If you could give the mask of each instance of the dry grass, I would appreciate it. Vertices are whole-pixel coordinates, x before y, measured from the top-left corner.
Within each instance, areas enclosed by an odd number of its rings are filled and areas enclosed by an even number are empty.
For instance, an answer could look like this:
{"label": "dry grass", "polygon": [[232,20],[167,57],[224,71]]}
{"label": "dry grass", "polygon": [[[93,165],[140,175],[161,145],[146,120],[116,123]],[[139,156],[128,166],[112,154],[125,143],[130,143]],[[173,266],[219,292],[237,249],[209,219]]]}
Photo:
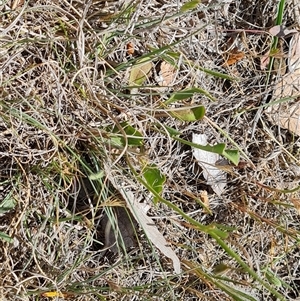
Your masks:
{"label": "dry grass", "polygon": [[[1,100],[0,121],[0,207],[0,231],[9,237],[0,240],[0,294],[3,300],[48,300],[44,292],[61,292],[53,299],[90,300],[275,300],[274,291],[281,300],[293,300],[299,296],[299,191],[295,189],[299,184],[299,138],[265,120],[254,126],[255,113],[265,95],[271,92],[279,74],[273,74],[270,85],[266,85],[266,71],[260,69],[260,60],[272,43],[272,37],[266,33],[252,34],[249,29],[265,30],[274,24],[278,7],[271,1],[233,1],[227,6],[216,1],[201,1],[196,10],[179,13],[180,1],[91,2],[93,1],[5,1],[1,4],[0,43]],[[102,216],[113,215],[110,208],[116,205],[124,206],[124,201],[118,192],[119,188],[130,190],[140,200],[150,205],[149,214],[182,263],[182,274],[174,274],[172,264],[147,239],[142,229],[135,227],[138,244],[130,251],[113,256],[100,250],[103,241]],[[228,183],[221,197],[214,194],[203,178],[201,169],[193,157],[191,147],[172,139],[165,126],[176,128],[185,140],[191,141],[192,133],[206,133],[211,143],[226,142],[229,148],[238,148],[244,155],[239,166],[227,165]],[[152,195],[139,181],[145,162],[156,165],[166,177],[162,196],[201,225],[218,225],[229,236],[223,240],[231,251],[239,255],[249,268],[256,272],[260,280],[270,283],[269,288],[243,270],[232,253],[162,202],[153,205]],[[160,104],[173,93],[187,87],[200,87],[217,99],[215,103],[199,93],[193,99],[170,107],[205,105],[207,118],[193,122],[181,122]],[[129,83],[130,69],[143,56],[154,64],[141,87],[133,87]],[[127,135],[121,125],[125,120],[143,136],[143,146],[116,144],[116,132]],[[171,84],[167,88],[159,85],[161,61],[173,62],[177,68]],[[231,52],[245,53],[245,58],[230,66],[223,65]],[[207,191],[211,215],[199,202],[201,191]],[[288,1],[283,21],[293,23],[293,6]],[[202,67],[238,79],[232,80],[210,75]],[[134,45],[134,55],[128,54],[128,42]],[[248,293],[247,297],[240,292],[230,296],[235,289]]]}

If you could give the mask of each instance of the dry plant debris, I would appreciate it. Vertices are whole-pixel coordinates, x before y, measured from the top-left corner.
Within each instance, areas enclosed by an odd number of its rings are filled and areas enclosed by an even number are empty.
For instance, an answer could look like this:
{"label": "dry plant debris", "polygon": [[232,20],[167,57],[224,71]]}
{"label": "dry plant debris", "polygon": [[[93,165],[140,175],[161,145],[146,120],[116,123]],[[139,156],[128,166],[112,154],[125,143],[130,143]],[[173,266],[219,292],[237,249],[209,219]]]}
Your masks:
{"label": "dry plant debris", "polygon": [[[221,156],[217,154],[203,150],[199,149],[193,148],[193,154],[198,163],[201,167],[203,171],[203,175],[206,180],[208,184],[218,196],[222,196],[221,195],[225,188],[227,180],[227,176],[225,172],[221,170],[216,166],[217,162],[221,160]],[[207,137],[205,134],[193,134],[192,142],[204,146],[208,144]]]}
{"label": "dry plant debris", "polygon": [[[2,300],[89,300],[296,300],[300,297],[299,250],[299,156],[300,144],[298,128],[291,129],[292,118],[299,118],[297,93],[299,41],[294,34],[282,43],[278,58],[287,59],[285,75],[273,72],[270,84],[266,84],[266,72],[259,61],[271,48],[273,36],[265,33],[273,26],[278,10],[277,2],[268,0],[256,1],[219,0],[185,1],[138,0],[134,1],[86,1],[16,0],[1,2],[0,43],[0,293]],[[193,158],[192,135],[206,134],[211,146],[226,144],[227,156],[238,150],[242,158],[240,164],[229,163],[221,169],[227,173],[226,185],[218,195],[207,181],[203,167]],[[253,130],[254,116],[266,94],[271,99],[269,108],[277,108],[273,101],[293,96],[293,101],[280,102],[280,118],[264,120]],[[138,224],[126,231],[110,231],[114,226],[126,228],[130,224],[117,223],[119,213],[107,209],[122,206],[128,207]],[[286,0],[282,29],[298,22],[295,12],[299,5],[298,1]],[[229,39],[238,42],[238,53],[224,64],[224,52],[230,53]],[[151,166],[158,176],[157,180],[145,172],[145,166]],[[111,248],[114,256],[104,255],[103,247]],[[130,244],[121,245],[129,232]],[[135,242],[131,241],[133,229]]]}
{"label": "dry plant debris", "polygon": [[290,41],[289,48],[288,65],[288,69],[287,74],[283,76],[281,80],[277,83],[274,89],[273,99],[277,100],[277,104],[271,105],[267,108],[266,113],[271,122],[283,128],[287,129],[293,133],[299,136],[300,134],[300,107],[298,99],[300,95],[299,91],[300,81],[300,33],[292,31],[294,34]]}
{"label": "dry plant debris", "polygon": [[167,87],[172,86],[173,83],[176,77],[176,70],[174,66],[167,62],[163,61],[160,66],[159,78],[158,83],[160,86],[164,86]]}

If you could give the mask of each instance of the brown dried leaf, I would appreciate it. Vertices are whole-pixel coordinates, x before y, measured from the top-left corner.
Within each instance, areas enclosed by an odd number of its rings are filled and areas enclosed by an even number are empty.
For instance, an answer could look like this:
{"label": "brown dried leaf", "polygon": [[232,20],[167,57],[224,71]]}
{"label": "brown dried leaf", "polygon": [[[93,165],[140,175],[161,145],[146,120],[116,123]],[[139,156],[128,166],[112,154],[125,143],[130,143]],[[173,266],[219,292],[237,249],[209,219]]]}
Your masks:
{"label": "brown dried leaf", "polygon": [[269,64],[270,60],[270,51],[267,52],[267,53],[263,55],[260,59],[260,66],[261,70],[265,70]]}
{"label": "brown dried leaf", "polygon": [[203,203],[204,204],[206,208],[205,209],[206,213],[211,214],[210,208],[210,204],[207,191],[202,190],[201,192],[200,190],[200,198]]}
{"label": "brown dried leaf", "polygon": [[172,84],[176,77],[176,71],[175,67],[167,62],[163,61],[161,64],[160,68],[159,77],[160,81],[157,83],[161,86],[169,86]]}
{"label": "brown dried leaf", "polygon": [[127,53],[127,54],[132,55],[134,54],[135,50],[134,44],[131,42],[130,42],[126,45]]}
{"label": "brown dried leaf", "polygon": [[299,94],[300,74],[300,60],[299,62],[300,54],[300,33],[294,35],[290,42],[290,46],[288,62],[289,73],[285,75],[282,79],[282,81],[277,84],[274,91],[274,96],[277,98],[281,98],[289,96],[294,96]]}
{"label": "brown dried leaf", "polygon": [[291,201],[293,204],[298,213],[299,215],[300,213],[300,200],[298,199],[296,199],[292,198]]}
{"label": "brown dried leaf", "polygon": [[19,7],[23,6],[25,1],[23,0],[16,0],[14,1],[13,1],[11,9],[14,10],[18,8]]}
{"label": "brown dried leaf", "polygon": [[112,289],[110,290],[116,292],[120,292],[122,291],[122,287],[117,284],[117,283],[110,280],[106,279],[107,284],[108,284],[110,289]]}
{"label": "brown dried leaf", "polygon": [[230,53],[228,59],[224,62],[222,66],[229,66],[235,64],[239,61],[243,59],[245,57],[245,53],[243,52],[238,52],[234,53]]}

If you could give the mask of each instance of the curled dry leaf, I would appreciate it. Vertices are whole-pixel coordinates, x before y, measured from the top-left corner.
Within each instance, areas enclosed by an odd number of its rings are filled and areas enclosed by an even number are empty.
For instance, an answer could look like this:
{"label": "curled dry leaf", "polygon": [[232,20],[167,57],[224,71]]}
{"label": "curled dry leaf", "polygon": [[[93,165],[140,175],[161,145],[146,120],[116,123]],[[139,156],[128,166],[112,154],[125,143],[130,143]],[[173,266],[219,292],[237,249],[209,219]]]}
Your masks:
{"label": "curled dry leaf", "polygon": [[[108,172],[108,178],[114,187],[119,191],[126,203],[134,218],[144,231],[148,238],[164,255],[172,260],[175,273],[179,274],[181,271],[181,267],[180,260],[172,249],[172,248],[168,246],[166,239],[164,237],[159,231],[153,222],[151,218],[147,216],[146,211],[147,208],[134,197],[133,191],[126,191],[118,185],[115,178]],[[106,165],[104,169],[109,169]]]}
{"label": "curled dry leaf", "polygon": [[300,200],[298,199],[292,198],[291,201],[293,204],[298,213],[299,215],[300,213]]}
{"label": "curled dry leaf", "polygon": [[132,55],[133,55],[135,51],[134,46],[135,45],[131,42],[129,42],[126,46],[127,50],[127,54]]}
{"label": "curled dry leaf", "polygon": [[228,66],[236,64],[237,62],[241,60],[245,57],[245,53],[243,52],[238,52],[234,53],[230,53],[227,60],[224,62],[222,66]]}
{"label": "curled dry leaf", "polygon": [[270,60],[270,51],[268,51],[268,52],[261,56],[260,61],[260,66],[261,70],[265,70],[269,64]]}
{"label": "curled dry leaf", "polygon": [[[198,163],[203,170],[203,175],[207,182],[218,196],[221,195],[226,185],[227,177],[226,173],[217,167],[216,166],[216,162],[222,158],[218,154],[202,150],[197,148],[193,148],[193,154]],[[203,145],[207,145],[207,136],[204,134],[194,134],[193,132],[192,142],[196,144]]]}
{"label": "curled dry leaf", "polygon": [[166,256],[172,260],[175,273],[179,274],[181,271],[180,260],[172,249],[168,244],[166,240],[163,236],[158,230],[153,221],[149,216],[147,216],[146,209],[149,209],[144,204],[139,202],[139,199],[135,198],[133,193],[129,190],[125,190],[117,184],[117,179],[107,170],[110,170],[108,166],[104,166],[107,176],[109,180],[115,188],[119,191],[126,203],[134,218],[139,224],[144,231],[150,241]]}
{"label": "curled dry leaf", "polygon": [[161,64],[160,68],[158,84],[161,86],[170,86],[174,81],[176,77],[176,70],[174,66],[167,62],[163,61]]}
{"label": "curled dry leaf", "polygon": [[18,8],[19,7],[23,6],[25,1],[23,0],[14,0],[12,4],[11,9],[14,10]]}
{"label": "curled dry leaf", "polygon": [[210,205],[207,191],[200,191],[200,198],[203,203],[204,204],[206,208],[205,209],[206,213],[210,213],[208,214],[212,213],[210,211]]}

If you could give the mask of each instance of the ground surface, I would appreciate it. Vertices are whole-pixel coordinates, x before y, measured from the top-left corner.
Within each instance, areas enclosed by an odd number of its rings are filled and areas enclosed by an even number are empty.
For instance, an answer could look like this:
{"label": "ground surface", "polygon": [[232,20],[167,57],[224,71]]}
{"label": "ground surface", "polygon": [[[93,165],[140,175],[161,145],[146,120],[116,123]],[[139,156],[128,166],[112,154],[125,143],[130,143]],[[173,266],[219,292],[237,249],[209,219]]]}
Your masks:
{"label": "ground surface", "polygon": [[[274,63],[272,74],[267,72],[268,56],[274,39],[267,31],[275,25],[279,13],[278,3],[270,0],[253,1],[204,1],[193,8],[182,7],[183,1],[145,1],[119,2],[107,1],[16,1],[1,2],[0,41],[0,215],[0,295],[2,300],[160,300],[296,300],[300,291],[299,250],[299,137],[267,118],[261,107],[264,101],[273,101],[274,86],[287,71]],[[227,173],[226,186],[218,196],[208,184],[188,142],[192,141],[193,134],[206,134],[209,144],[226,143],[228,149],[237,149],[241,157],[237,165],[225,160],[219,168]],[[181,272],[176,274],[171,260],[156,248],[140,221],[135,221],[135,212],[128,204],[127,193],[137,202],[147,205],[147,215],[153,219],[144,226],[156,227],[181,262]],[[282,24],[297,29],[296,3],[286,1]],[[205,118],[192,121],[179,120],[179,111],[205,107]],[[166,103],[172,94],[189,88],[199,88],[203,90],[184,99]],[[275,59],[283,64],[289,38],[280,41]],[[154,200],[150,191],[153,187],[158,194]],[[155,180],[147,180],[147,173],[153,175]]]}

